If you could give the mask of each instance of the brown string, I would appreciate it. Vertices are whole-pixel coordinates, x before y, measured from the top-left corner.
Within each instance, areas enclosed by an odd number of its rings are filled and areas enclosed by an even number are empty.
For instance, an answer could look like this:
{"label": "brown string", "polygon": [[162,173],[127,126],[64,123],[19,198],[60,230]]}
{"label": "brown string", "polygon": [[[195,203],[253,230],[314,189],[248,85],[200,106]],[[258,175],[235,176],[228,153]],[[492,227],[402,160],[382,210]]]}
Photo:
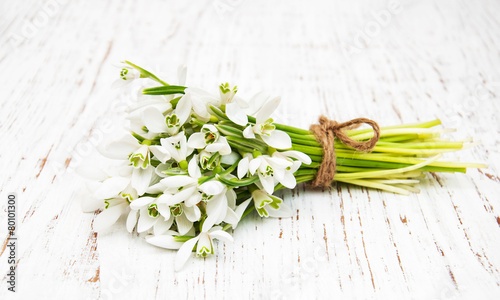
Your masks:
{"label": "brown string", "polygon": [[[375,121],[365,118],[359,118],[351,120],[347,122],[341,123],[331,120],[322,115],[319,119],[319,124],[314,124],[310,126],[310,130],[323,147],[323,159],[315,179],[311,182],[313,187],[324,187],[329,186],[334,179],[336,171],[336,155],[334,145],[335,136],[345,145],[362,152],[367,152],[372,150],[375,146],[380,136],[380,129],[378,125]],[[369,141],[357,141],[350,138],[344,131],[358,127],[362,124],[368,124],[374,129],[374,135]]]}

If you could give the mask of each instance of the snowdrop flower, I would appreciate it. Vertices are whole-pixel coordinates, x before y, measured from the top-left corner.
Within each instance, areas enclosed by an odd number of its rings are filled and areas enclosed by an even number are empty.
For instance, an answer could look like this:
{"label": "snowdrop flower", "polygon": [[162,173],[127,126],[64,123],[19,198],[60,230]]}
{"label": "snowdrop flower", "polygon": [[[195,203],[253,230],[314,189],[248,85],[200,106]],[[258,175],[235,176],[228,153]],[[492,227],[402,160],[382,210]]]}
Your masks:
{"label": "snowdrop flower", "polygon": [[258,135],[270,146],[277,149],[288,149],[292,147],[291,140],[287,133],[283,131],[277,130],[274,124],[272,124],[273,120],[270,116],[280,103],[280,99],[281,98],[277,97],[272,99],[263,105],[256,115],[256,125],[248,125],[243,132],[244,138],[256,138],[256,134]]}
{"label": "snowdrop flower", "polygon": [[128,212],[130,216],[132,212],[129,207],[130,202],[137,198],[137,193],[129,184],[130,180],[125,178],[115,177],[116,178],[111,178],[104,182],[100,195],[105,201],[105,209],[93,220],[93,227],[96,232],[99,232],[113,225],[119,218],[123,214]]}
{"label": "snowdrop flower", "polygon": [[201,89],[195,88],[185,88],[185,93],[182,97],[177,104],[176,111],[178,118],[182,121],[181,125],[187,120],[189,116],[193,113],[200,119],[203,121],[208,121],[210,118],[210,114],[208,110],[208,104],[216,104],[220,101],[216,97],[205,91]]}
{"label": "snowdrop flower", "polygon": [[290,207],[284,204],[282,199],[275,196],[260,189],[255,189],[251,192],[255,207],[257,211],[261,217],[289,217],[292,215],[292,211]]}
{"label": "snowdrop flower", "polygon": [[231,148],[228,143],[226,138],[220,134],[215,126],[210,124],[204,124],[200,132],[194,133],[189,137],[188,146],[198,149],[203,149],[209,152],[218,152],[222,155],[226,155],[231,153]]}
{"label": "snowdrop flower", "polygon": [[193,148],[188,145],[186,139],[184,131],[179,133],[174,136],[167,138],[162,138],[160,141],[161,145],[168,151],[172,158],[176,160],[179,164],[184,163],[187,167],[186,157],[192,153]]}
{"label": "snowdrop flower", "polygon": [[235,96],[238,90],[237,86],[230,87],[229,83],[219,85],[219,90],[221,101],[221,107],[225,107],[225,112],[228,118],[235,123],[239,125],[244,126],[248,123],[247,110],[249,107],[248,103],[239,97]]}
{"label": "snowdrop flower", "polygon": [[297,184],[293,173],[300,167],[300,163],[296,164],[292,161],[279,157],[272,157],[268,155],[260,155],[255,158],[247,155],[238,164],[238,175],[241,179],[248,171],[252,175],[257,174],[262,185],[265,191],[271,194],[273,193],[275,184],[279,182],[285,186],[292,188]]}
{"label": "snowdrop flower", "polygon": [[218,166],[221,160],[221,156],[217,153],[213,154],[208,152],[204,150],[203,150],[199,153],[200,161],[200,165],[202,169],[207,170],[214,170],[215,167]]}
{"label": "snowdrop flower", "polygon": [[116,66],[116,67],[120,69],[119,77],[112,85],[113,88],[118,88],[130,83],[131,82],[135,79],[140,78],[141,76],[140,72],[136,69],[127,64],[123,63],[120,64]]}
{"label": "snowdrop flower", "polygon": [[149,243],[155,246],[168,249],[179,249],[185,243],[183,242],[179,242],[177,238],[175,237],[179,235],[179,233],[171,230],[169,230],[160,235],[156,235],[147,237],[146,240]]}
{"label": "snowdrop flower", "polygon": [[127,219],[126,228],[131,233],[137,222],[137,232],[141,233],[153,228],[155,234],[161,234],[169,230],[173,222],[173,218],[170,218],[170,212],[167,214],[160,214],[160,204],[157,203],[157,198],[151,197],[141,197],[131,202],[130,207],[132,211]]}
{"label": "snowdrop flower", "polygon": [[150,132],[157,134],[166,133],[172,136],[178,133],[181,126],[185,121],[179,119],[175,112],[164,116],[161,111],[154,107],[150,107],[145,109],[142,116],[142,121]]}
{"label": "snowdrop flower", "polygon": [[194,247],[196,246],[196,255],[199,256],[205,257],[210,254],[213,254],[213,239],[220,240],[226,242],[232,242],[233,240],[232,236],[228,233],[222,230],[222,227],[216,226],[207,230],[203,230],[198,236],[194,237],[187,241],[180,247],[175,260],[175,268],[178,272],[185,264],[190,257]]}

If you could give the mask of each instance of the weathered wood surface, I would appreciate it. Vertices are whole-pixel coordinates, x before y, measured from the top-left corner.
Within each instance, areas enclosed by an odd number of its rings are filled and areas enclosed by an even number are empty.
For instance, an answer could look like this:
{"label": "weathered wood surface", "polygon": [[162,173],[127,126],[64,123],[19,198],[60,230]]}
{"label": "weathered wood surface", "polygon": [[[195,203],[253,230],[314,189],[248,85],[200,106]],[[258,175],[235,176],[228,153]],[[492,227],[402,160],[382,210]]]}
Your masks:
{"label": "weathered wood surface", "polygon": [[[352,3],[345,1],[267,1],[213,0],[190,4],[179,1],[5,1],[0,4],[0,52],[1,208],[5,212],[7,192],[18,192],[19,202],[18,296],[37,296],[43,299],[77,298],[81,299],[220,298],[354,298],[411,297],[417,299],[499,298],[500,292],[500,205],[499,150],[500,36],[499,1],[407,1],[403,2],[367,1]],[[103,139],[102,134],[111,132],[107,119],[118,129],[122,116],[120,110],[130,97],[130,90],[122,92],[109,88],[118,73],[111,64],[126,58],[161,72],[174,81],[177,64],[188,64],[188,83],[208,87],[227,80],[237,83],[243,95],[261,89],[281,94],[283,101],[276,117],[286,123],[307,128],[321,113],[343,121],[363,115],[388,125],[441,118],[445,126],[459,128],[456,138],[473,137],[483,143],[459,154],[461,160],[485,162],[490,168],[465,174],[429,175],[421,186],[423,192],[406,197],[339,184],[330,191],[312,191],[302,186],[282,194],[297,213],[292,219],[247,218],[234,232],[235,243],[217,245],[217,256],[190,261],[182,272],[173,272],[174,253],[148,245],[140,237],[127,234],[122,224],[114,226],[107,234],[95,234],[91,228],[95,214],[81,213],[82,183],[73,171]],[[6,214],[0,213],[0,299],[10,299],[13,295],[6,290]]]}

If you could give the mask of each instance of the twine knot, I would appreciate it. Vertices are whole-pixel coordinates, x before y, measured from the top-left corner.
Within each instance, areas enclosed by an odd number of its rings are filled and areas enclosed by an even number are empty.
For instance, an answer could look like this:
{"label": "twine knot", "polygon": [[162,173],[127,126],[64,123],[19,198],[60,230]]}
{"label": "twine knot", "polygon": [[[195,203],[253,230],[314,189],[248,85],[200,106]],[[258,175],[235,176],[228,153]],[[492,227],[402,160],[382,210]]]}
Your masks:
{"label": "twine knot", "polygon": [[[317,174],[315,178],[312,182],[313,187],[324,187],[329,186],[334,179],[336,171],[335,137],[339,139],[344,145],[355,149],[361,152],[367,152],[372,150],[375,146],[380,136],[380,129],[378,125],[375,121],[365,118],[358,118],[342,123],[330,120],[323,115],[319,117],[319,124],[314,124],[310,126],[310,130],[323,147],[323,159]],[[356,128],[363,124],[370,125],[374,131],[374,135],[369,141],[357,141],[350,138],[344,131],[347,130]]]}

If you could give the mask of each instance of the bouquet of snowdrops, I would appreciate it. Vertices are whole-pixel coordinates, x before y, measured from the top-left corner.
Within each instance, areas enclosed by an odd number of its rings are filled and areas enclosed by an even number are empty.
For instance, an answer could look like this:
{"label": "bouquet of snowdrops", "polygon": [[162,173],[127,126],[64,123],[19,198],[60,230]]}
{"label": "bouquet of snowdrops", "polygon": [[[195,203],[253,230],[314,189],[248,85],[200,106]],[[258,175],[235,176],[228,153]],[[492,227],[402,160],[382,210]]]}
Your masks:
{"label": "bouquet of snowdrops", "polygon": [[[171,249],[179,249],[175,266],[180,269],[193,252],[203,257],[214,253],[213,240],[231,241],[232,237],[227,230],[236,228],[241,219],[254,210],[262,217],[290,217],[292,212],[274,192],[284,188],[293,189],[299,182],[313,182],[324,162],[325,146],[334,148],[335,173],[330,177],[336,181],[403,194],[420,191],[416,186],[425,171],[440,172],[465,172],[467,167],[483,167],[483,165],[437,161],[442,153],[462,149],[468,141],[455,142],[439,139],[440,134],[448,130],[431,128],[440,124],[440,120],[381,128],[370,152],[361,152],[336,139],[332,145],[326,145],[310,131],[277,123],[270,117],[280,102],[280,97],[269,97],[261,93],[246,101],[237,95],[237,87],[226,83],[219,85],[219,94],[212,94],[200,89],[184,87],[185,69],[180,72],[179,85],[170,85],[143,68],[126,61],[122,65],[119,81],[125,83],[138,78],[148,78],[159,86],[142,90],[142,95],[129,110],[130,134],[109,144],[100,152],[107,157],[117,159],[118,164],[103,171],[100,179],[93,187],[93,195],[102,200],[102,211],[95,220],[93,226],[96,231],[111,225],[122,215],[127,214],[126,227],[129,232],[147,233],[146,241],[156,246]],[[366,141],[374,138],[374,130],[348,128],[341,132],[354,141]]]}

